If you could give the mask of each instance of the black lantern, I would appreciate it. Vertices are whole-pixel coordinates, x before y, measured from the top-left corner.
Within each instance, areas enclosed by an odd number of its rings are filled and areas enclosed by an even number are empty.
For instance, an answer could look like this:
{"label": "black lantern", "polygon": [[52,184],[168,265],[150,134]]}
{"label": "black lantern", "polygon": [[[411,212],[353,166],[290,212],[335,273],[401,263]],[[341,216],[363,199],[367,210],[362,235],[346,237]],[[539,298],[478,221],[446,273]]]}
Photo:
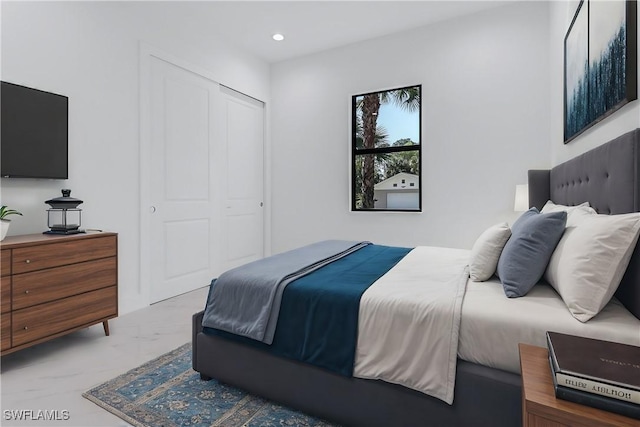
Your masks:
{"label": "black lantern", "polygon": [[45,201],[52,208],[47,210],[48,214],[48,226],[50,230],[44,232],[44,234],[72,234],[85,233],[80,229],[81,219],[81,209],[76,207],[84,202],[75,198],[70,197],[71,189],[62,189],[62,196]]}

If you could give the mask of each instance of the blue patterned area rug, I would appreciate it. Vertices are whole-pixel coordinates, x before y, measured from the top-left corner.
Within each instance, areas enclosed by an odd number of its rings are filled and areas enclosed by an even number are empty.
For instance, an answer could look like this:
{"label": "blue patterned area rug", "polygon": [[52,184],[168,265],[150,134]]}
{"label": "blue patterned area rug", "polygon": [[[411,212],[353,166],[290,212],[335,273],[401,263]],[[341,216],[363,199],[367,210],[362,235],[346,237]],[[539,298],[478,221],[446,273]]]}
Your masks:
{"label": "blue patterned area rug", "polygon": [[85,392],[83,396],[134,426],[162,427],[183,426],[197,427],[212,426],[236,427],[281,426],[302,426],[327,427],[331,425],[323,421],[289,409],[213,380],[202,382],[198,373],[191,369],[191,343],[188,343],[116,378]]}

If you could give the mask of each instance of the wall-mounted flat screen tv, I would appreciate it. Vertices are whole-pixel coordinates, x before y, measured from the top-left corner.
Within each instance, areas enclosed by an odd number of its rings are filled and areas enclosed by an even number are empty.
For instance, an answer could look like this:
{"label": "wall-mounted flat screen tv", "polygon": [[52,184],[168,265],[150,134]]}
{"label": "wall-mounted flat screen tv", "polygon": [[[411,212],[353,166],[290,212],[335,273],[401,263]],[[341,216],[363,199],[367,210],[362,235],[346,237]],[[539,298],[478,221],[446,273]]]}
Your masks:
{"label": "wall-mounted flat screen tv", "polygon": [[64,179],[68,179],[68,97],[2,81],[0,91],[1,114],[0,119],[0,177]]}

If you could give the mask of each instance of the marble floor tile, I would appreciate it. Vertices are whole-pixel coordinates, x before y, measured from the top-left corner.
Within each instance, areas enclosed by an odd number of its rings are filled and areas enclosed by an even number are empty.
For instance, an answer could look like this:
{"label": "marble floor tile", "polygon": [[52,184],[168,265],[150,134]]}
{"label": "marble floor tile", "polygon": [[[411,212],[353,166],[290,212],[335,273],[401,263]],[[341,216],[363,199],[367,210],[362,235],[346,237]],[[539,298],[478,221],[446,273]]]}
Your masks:
{"label": "marble floor tile", "polygon": [[[125,422],[82,397],[83,392],[182,345],[191,340],[191,316],[204,307],[208,288],[203,288],[152,305],[109,321],[111,336],[105,337],[101,323],[73,333],[2,357],[0,367],[0,426],[129,426]],[[60,420],[54,421],[12,419],[20,415],[14,411],[31,410],[35,416],[38,410],[58,411]],[[68,420],[64,415],[63,411],[68,411]]]}

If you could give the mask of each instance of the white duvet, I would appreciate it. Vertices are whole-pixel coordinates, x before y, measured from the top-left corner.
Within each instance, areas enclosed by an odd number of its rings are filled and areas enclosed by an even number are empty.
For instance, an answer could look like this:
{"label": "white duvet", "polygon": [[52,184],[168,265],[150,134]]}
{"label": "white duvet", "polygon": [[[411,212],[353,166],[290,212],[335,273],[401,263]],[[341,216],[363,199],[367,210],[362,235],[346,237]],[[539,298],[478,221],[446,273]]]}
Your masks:
{"label": "white duvet", "polygon": [[470,252],[466,250],[431,247],[416,247],[393,268],[373,284],[362,296],[359,312],[358,338],[354,371],[354,377],[381,380],[414,389],[449,403],[453,402],[457,357],[470,362],[519,374],[518,342],[546,347],[545,332],[549,330],[640,346],[640,322],[614,298],[596,317],[584,324],[573,318],[560,296],[544,281],[535,286],[527,296],[520,298],[507,298],[497,277],[485,282],[469,281],[467,264]]}
{"label": "white duvet", "polygon": [[468,267],[469,251],[431,247],[417,247],[408,254],[392,269],[374,283],[362,296],[359,312],[358,338],[354,371],[355,378],[378,379],[397,384],[425,393],[451,404],[453,400],[461,309],[465,288],[468,278]]}

